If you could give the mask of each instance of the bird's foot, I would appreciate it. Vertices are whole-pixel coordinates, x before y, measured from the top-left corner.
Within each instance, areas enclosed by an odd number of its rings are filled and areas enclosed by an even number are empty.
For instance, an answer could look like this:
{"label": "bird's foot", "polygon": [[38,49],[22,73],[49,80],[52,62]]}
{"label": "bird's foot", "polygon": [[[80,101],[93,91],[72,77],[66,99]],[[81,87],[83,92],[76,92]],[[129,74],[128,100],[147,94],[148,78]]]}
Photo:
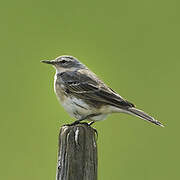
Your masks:
{"label": "bird's foot", "polygon": [[88,124],[89,123],[83,122],[81,123],[81,121],[88,119],[90,115],[83,117],[77,120],[70,124],[66,124],[67,126],[71,126],[79,124],[84,124],[89,125],[89,126],[93,124],[94,122],[93,121]]}
{"label": "bird's foot", "polygon": [[64,124],[67,126],[73,126],[79,124],[80,124],[82,123],[78,120],[74,121],[75,122],[68,124]]}
{"label": "bird's foot", "polygon": [[70,124],[65,124],[65,126],[73,126],[78,124],[82,124],[86,125],[90,127],[94,130],[95,133],[97,138],[98,138],[98,133],[96,129],[91,127],[91,125],[95,123],[94,121],[88,122],[90,123],[85,122],[81,122],[81,120],[77,120],[72,123]]}

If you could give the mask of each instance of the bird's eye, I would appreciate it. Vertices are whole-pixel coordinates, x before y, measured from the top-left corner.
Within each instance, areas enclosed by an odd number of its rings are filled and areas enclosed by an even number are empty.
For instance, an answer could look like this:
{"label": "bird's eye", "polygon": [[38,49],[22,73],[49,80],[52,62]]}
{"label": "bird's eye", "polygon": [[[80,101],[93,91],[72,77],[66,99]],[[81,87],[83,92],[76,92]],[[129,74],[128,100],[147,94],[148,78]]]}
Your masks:
{"label": "bird's eye", "polygon": [[65,60],[62,60],[61,63],[64,64],[68,61]]}

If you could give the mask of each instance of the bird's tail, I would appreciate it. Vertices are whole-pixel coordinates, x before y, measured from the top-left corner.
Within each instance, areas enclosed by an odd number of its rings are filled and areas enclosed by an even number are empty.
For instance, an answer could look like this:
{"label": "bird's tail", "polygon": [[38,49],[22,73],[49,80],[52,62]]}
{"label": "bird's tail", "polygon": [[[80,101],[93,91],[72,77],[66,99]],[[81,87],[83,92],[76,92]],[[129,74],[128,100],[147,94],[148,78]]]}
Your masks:
{"label": "bird's tail", "polygon": [[162,127],[164,127],[162,123],[156,120],[155,119],[144,112],[140,110],[133,107],[129,107],[131,108],[127,108],[129,109],[127,110],[129,114],[135,115],[136,116],[142,119],[150,122]]}

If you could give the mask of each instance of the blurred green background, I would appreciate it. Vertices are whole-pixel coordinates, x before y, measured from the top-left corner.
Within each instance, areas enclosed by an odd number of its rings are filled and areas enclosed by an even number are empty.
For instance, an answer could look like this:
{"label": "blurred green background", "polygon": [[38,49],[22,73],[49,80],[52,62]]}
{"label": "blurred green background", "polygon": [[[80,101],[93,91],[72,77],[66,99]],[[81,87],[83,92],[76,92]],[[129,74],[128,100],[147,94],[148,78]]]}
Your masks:
{"label": "blurred green background", "polygon": [[2,1],[0,8],[1,27],[0,31],[1,91],[0,150],[0,179],[6,180],[15,179],[37,180],[41,179],[46,180],[55,179],[58,131],[61,125],[73,121],[59,104],[53,91],[53,84],[54,68],[39,62],[43,59],[51,59],[64,54],[72,55],[78,58],[110,86],[124,97],[133,102],[140,108],[154,116],[165,124],[166,128],[161,128],[129,115],[119,114],[111,115],[107,120],[94,124],[99,133],[98,143],[99,163],[98,175],[101,180],[119,179],[128,180],[159,180],[180,179],[180,173],[179,169],[180,157],[179,129],[180,125],[179,114],[179,95],[180,87],[179,83],[180,71],[180,1],[176,0],[136,0],[87,1],[79,0],[75,1],[55,0],[51,1],[43,0],[34,0],[28,1],[17,0],[13,1]]}

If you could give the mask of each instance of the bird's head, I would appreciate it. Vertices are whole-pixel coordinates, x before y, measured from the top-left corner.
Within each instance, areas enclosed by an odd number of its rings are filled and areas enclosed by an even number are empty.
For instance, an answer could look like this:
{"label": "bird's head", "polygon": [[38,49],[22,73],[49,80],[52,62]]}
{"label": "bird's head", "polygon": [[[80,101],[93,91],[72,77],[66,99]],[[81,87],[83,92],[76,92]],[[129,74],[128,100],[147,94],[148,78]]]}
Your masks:
{"label": "bird's head", "polygon": [[62,72],[66,70],[76,70],[78,69],[85,68],[85,65],[84,65],[78,61],[78,59],[72,56],[66,55],[62,55],[64,56],[60,56],[53,60],[42,60],[41,62],[48,64],[50,64],[54,66],[58,72]]}

